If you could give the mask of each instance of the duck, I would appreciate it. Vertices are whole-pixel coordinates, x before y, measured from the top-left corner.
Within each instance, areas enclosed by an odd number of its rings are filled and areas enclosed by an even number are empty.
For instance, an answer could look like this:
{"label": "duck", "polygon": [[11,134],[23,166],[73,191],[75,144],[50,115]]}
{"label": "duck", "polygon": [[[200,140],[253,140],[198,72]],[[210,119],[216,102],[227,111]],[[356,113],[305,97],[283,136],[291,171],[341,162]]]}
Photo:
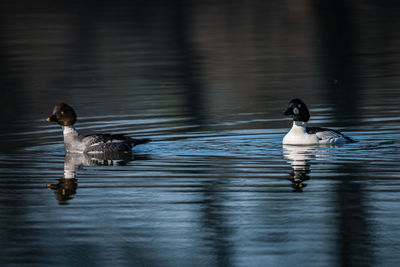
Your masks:
{"label": "duck", "polygon": [[52,115],[46,118],[46,122],[53,122],[57,123],[63,127],[64,145],[67,153],[86,153],[90,154],[103,153],[116,153],[120,152],[129,153],[134,146],[150,142],[151,140],[147,138],[143,139],[136,139],[120,134],[100,134],[82,135],[75,129],[74,125],[77,120],[77,115],[72,107],[65,103],[57,103],[54,107]]}
{"label": "duck", "polygon": [[334,145],[344,143],[352,143],[356,141],[349,137],[336,130],[326,128],[318,127],[307,127],[307,123],[310,118],[310,114],[308,109],[306,105],[303,101],[297,98],[290,100],[288,108],[284,111],[283,115],[290,116],[293,118],[293,125],[289,132],[285,135],[282,141],[282,144],[287,145],[316,145],[320,144],[329,145]]}

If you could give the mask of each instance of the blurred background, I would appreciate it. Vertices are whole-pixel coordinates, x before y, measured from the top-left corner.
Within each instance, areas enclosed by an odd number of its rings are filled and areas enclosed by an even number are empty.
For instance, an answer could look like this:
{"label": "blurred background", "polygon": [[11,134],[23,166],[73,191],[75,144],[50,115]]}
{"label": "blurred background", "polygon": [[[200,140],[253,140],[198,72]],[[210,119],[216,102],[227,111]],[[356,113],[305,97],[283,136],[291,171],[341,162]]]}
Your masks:
{"label": "blurred background", "polygon": [[[197,125],[218,114],[248,112],[262,112],[276,119],[292,97],[301,97],[308,105],[323,104],[333,107],[332,114],[341,127],[355,124],[363,106],[379,104],[397,104],[399,97],[398,88],[400,36],[397,1],[322,1],[300,0],[272,1],[66,1],[19,1],[1,1],[0,44],[1,61],[0,84],[2,89],[1,106],[1,132],[11,133],[20,128],[27,130],[29,121],[46,117],[56,102],[67,102],[77,110],[78,116],[116,114],[147,114],[155,110],[169,111],[191,117]],[[2,147],[19,145],[2,139]]]}
{"label": "blurred background", "polygon": [[[400,1],[313,0],[171,1],[152,0],[142,1],[53,1],[1,0],[0,5],[0,256],[3,264],[13,266],[31,264],[41,266],[242,266],[394,266],[399,263],[400,127],[399,107],[400,99]],[[136,148],[127,159],[65,155],[60,126],[44,122],[57,102],[69,103],[78,114],[77,128],[83,132],[109,132],[152,138],[153,142]],[[281,142],[292,121],[282,115],[290,99],[300,97],[310,108],[312,125],[330,127],[344,132],[360,142],[338,147],[282,147]]]}

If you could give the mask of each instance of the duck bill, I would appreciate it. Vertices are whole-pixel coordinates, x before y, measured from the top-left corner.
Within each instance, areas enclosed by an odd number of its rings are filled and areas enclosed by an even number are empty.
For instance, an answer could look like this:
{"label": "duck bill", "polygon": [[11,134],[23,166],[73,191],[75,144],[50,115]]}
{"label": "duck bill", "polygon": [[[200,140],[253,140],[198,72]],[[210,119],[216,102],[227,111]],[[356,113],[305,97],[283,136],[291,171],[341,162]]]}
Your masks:
{"label": "duck bill", "polygon": [[46,118],[46,122],[56,122],[57,120],[55,115],[51,115],[53,116],[50,116]]}
{"label": "duck bill", "polygon": [[289,108],[285,111],[284,111],[283,115],[289,116],[290,115],[294,115],[293,112],[292,108]]}

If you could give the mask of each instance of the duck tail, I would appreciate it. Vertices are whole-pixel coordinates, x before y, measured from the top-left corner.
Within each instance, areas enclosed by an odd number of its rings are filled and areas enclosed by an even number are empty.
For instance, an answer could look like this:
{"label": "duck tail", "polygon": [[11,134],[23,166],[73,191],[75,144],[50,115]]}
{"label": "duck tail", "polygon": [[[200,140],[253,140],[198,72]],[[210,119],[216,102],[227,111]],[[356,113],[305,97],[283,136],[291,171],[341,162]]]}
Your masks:
{"label": "duck tail", "polygon": [[148,138],[138,139],[132,139],[132,137],[130,141],[133,147],[134,146],[142,144],[145,144],[151,142],[152,140]]}
{"label": "duck tail", "polygon": [[358,141],[351,138],[345,135],[343,135],[347,142],[350,143],[354,143],[358,142]]}

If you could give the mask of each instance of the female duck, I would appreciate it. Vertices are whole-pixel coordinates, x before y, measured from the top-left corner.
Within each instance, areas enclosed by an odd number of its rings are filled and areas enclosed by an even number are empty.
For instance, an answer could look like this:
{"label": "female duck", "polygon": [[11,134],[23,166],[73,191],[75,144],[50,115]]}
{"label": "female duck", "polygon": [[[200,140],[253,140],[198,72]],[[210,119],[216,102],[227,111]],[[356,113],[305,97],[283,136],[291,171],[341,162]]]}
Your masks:
{"label": "female duck", "polygon": [[45,120],[48,122],[55,122],[63,126],[64,143],[66,151],[70,153],[102,153],[125,152],[130,152],[132,148],[137,145],[149,142],[151,139],[135,139],[119,134],[97,134],[82,136],[73,126],[76,121],[77,116],[72,107],[64,103],[55,104],[52,115]]}

